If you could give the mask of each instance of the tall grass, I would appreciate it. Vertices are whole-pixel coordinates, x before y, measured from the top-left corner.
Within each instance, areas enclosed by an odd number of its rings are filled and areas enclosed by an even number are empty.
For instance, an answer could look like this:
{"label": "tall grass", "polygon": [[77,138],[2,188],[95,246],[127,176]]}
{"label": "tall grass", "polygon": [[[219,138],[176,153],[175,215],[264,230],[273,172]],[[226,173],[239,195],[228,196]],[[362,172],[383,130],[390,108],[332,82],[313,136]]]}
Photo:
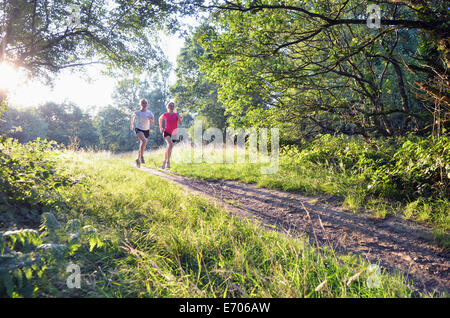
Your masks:
{"label": "tall grass", "polygon": [[[224,148],[203,147],[204,157],[215,158],[218,163],[202,161],[198,163],[187,160],[194,158],[193,154],[199,155],[200,150],[192,148],[188,145],[176,145],[173,150],[171,171],[194,178],[233,180],[256,184],[257,186],[288,191],[300,191],[310,194],[327,194],[342,198],[342,206],[355,212],[365,210],[380,218],[396,213],[406,219],[412,219],[430,224],[439,235],[435,236],[443,246],[450,246],[449,232],[450,228],[450,202],[446,194],[448,190],[448,177],[442,172],[448,154],[445,144],[433,152],[428,153],[423,141],[418,142],[420,147],[408,140],[401,146],[381,145],[381,150],[375,146],[356,139],[326,136],[304,148],[288,147],[282,149],[279,159],[279,170],[274,174],[261,174],[261,167],[269,165],[265,163],[252,163],[248,161],[249,149],[237,148],[237,156],[247,159],[243,162],[226,163],[224,159],[226,157]],[[147,155],[147,165],[158,168],[162,162],[164,147]],[[419,166],[423,168],[423,177],[416,166],[412,165],[416,152],[423,162]],[[434,186],[431,180],[438,180]],[[446,169],[450,169],[448,162]]]}
{"label": "tall grass", "polygon": [[264,231],[258,224],[235,218],[229,215],[221,208],[201,198],[192,196],[171,183],[132,167],[125,161],[107,154],[81,153],[71,153],[61,165],[71,174],[83,177],[83,181],[75,185],[58,188],[58,192],[71,207],[57,215],[60,220],[79,219],[85,224],[93,224],[104,243],[103,247],[91,251],[81,250],[70,259],[71,263],[79,264],[83,275],[82,288],[78,290],[64,288],[57,278],[49,279],[48,284],[40,287],[42,293],[77,296],[138,297],[408,297],[413,295],[413,289],[406,284],[405,278],[382,271],[380,288],[370,288],[366,282],[370,274],[367,270],[369,264],[362,258],[355,256],[338,256],[328,247],[318,248],[310,245],[305,238],[275,232]]}

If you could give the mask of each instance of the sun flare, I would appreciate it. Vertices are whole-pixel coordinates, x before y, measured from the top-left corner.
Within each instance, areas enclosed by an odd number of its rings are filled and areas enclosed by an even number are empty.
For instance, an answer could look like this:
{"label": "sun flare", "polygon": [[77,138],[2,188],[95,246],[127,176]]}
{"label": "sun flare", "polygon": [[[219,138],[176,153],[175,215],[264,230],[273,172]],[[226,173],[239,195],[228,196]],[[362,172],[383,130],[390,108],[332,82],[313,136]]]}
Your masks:
{"label": "sun flare", "polygon": [[13,64],[8,62],[1,62],[0,65],[0,89],[11,91],[18,87],[19,85],[25,81],[25,77],[23,73]]}

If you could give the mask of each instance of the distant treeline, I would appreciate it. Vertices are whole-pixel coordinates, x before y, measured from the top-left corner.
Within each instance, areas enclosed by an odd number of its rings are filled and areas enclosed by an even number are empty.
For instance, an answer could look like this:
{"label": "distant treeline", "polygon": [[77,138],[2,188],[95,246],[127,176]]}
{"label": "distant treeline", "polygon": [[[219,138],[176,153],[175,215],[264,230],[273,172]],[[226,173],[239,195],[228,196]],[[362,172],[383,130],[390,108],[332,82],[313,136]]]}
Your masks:
{"label": "distant treeline", "polygon": [[[166,111],[166,105],[169,99],[167,80],[167,74],[157,74],[147,80],[125,79],[119,80],[112,95],[113,105],[102,108],[93,115],[71,102],[62,103],[48,102],[42,105],[18,108],[11,104],[7,106],[6,110],[0,113],[0,134],[7,137],[15,138],[21,143],[32,141],[39,137],[42,139],[53,140],[67,147],[100,150],[108,150],[114,152],[123,152],[137,149],[138,145],[134,132],[130,130],[130,122],[132,113],[140,108],[139,103],[140,98],[146,98],[149,103],[149,108],[155,116],[155,124],[158,125],[158,117]],[[153,148],[163,145],[163,140],[158,126],[151,126],[148,147]],[[193,119],[185,114],[183,124],[188,126]],[[176,105],[176,111],[183,110]]]}
{"label": "distant treeline", "polygon": [[[130,128],[131,112],[111,106],[102,109],[93,117],[76,105],[68,103],[60,104],[50,102],[33,108],[19,109],[10,106],[1,116],[0,129],[3,135],[17,139],[21,143],[32,141],[39,137],[43,139],[53,140],[68,147],[101,150],[109,150],[115,152],[129,151],[137,148],[138,142]],[[157,127],[153,126],[150,133],[149,143],[150,147],[158,147],[164,143]],[[161,109],[152,110],[158,117],[161,113]]]}

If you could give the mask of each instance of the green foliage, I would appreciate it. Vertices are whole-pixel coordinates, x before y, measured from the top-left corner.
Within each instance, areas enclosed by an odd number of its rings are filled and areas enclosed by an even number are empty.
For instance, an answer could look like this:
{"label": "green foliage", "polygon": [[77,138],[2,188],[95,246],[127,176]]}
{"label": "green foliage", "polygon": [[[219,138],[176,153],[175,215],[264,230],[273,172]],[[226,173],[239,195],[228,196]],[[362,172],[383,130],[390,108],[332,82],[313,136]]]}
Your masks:
{"label": "green foliage", "polygon": [[[79,139],[79,146],[85,148],[89,146],[95,146],[98,142],[98,136],[92,121],[91,116],[81,110],[78,106],[69,103],[57,104],[52,102],[48,102],[36,108],[36,113],[44,120],[48,127],[47,134],[47,138],[67,146],[72,142],[75,137]],[[26,125],[23,129],[27,129]]]}
{"label": "green foliage", "polygon": [[60,104],[49,102],[37,107],[30,107],[20,110],[10,106],[4,113],[4,122],[0,124],[0,129],[5,131],[5,136],[17,139],[19,142],[24,143],[35,140],[37,138],[51,140],[63,145],[68,146],[76,140],[78,141],[78,146],[84,148],[97,146],[99,138],[92,119],[88,114],[84,112],[76,105],[66,103]]}
{"label": "green foliage", "polygon": [[56,162],[62,154],[57,150],[57,143],[38,140],[24,144],[20,144],[16,141],[2,137],[0,144],[0,187],[1,191],[0,204],[0,297],[34,297],[38,291],[37,282],[44,279],[47,270],[55,271],[59,268],[64,268],[68,258],[84,245],[89,245],[89,250],[103,246],[103,241],[93,228],[89,229],[86,224],[84,231],[75,232],[81,225],[80,220],[71,220],[65,227],[54,213],[61,213],[66,207],[66,201],[59,191],[60,187],[71,186],[79,181],[69,175],[62,169],[56,167]]}
{"label": "green foliage", "polygon": [[217,90],[216,85],[208,80],[204,74],[199,69],[199,61],[205,53],[205,51],[199,42],[198,36],[201,34],[201,28],[191,36],[185,38],[185,43],[177,59],[177,67],[175,71],[177,79],[176,83],[170,87],[170,91],[174,98],[175,102],[183,112],[191,112],[203,117],[204,121],[208,122],[208,127],[214,127],[224,130],[226,126],[227,118],[223,104],[218,101]]}
{"label": "green foliage", "polygon": [[432,137],[423,138],[410,136],[394,140],[378,140],[373,143],[369,143],[360,138],[353,138],[342,135],[338,136],[323,135],[312,141],[305,147],[301,149],[293,146],[284,147],[284,154],[295,164],[314,164],[333,169],[338,172],[346,173],[356,180],[362,177],[366,180],[368,189],[373,194],[381,194],[386,197],[409,198],[436,196],[444,197],[449,194],[450,150],[450,139],[446,134],[438,140]]}
{"label": "green foliage", "polygon": [[11,231],[0,233],[0,250],[1,254],[0,259],[0,297],[15,297],[19,296],[26,297],[32,297],[34,290],[32,282],[33,277],[41,277],[46,267],[40,258],[36,257],[35,251],[42,241],[40,236],[36,230],[24,229],[25,230]]}
{"label": "green foliage", "polygon": [[113,152],[120,151],[127,151],[137,149],[138,145],[138,141],[130,130],[130,124],[131,112],[125,112],[115,107],[109,106],[99,111],[95,119],[95,123],[99,136],[99,140],[98,149],[106,149]]}
{"label": "green foliage", "polygon": [[372,166],[385,158],[373,145],[364,142],[361,138],[355,137],[350,137],[343,135],[333,136],[328,134],[326,135],[320,135],[315,139],[306,144],[301,147],[291,146],[286,146],[283,153],[295,162],[304,164],[308,162],[315,164],[319,164],[328,167],[333,167],[337,169],[343,170]]}
{"label": "green foliage", "polygon": [[5,136],[11,137],[16,139],[23,143],[34,140],[38,137],[42,139],[47,138],[48,129],[48,125],[43,118],[42,118],[33,110],[26,110],[22,111],[10,106],[2,115],[3,122],[0,123],[0,130],[2,130]]}
{"label": "green foliage", "polygon": [[58,172],[55,167],[55,161],[58,153],[53,151],[58,147],[56,143],[38,139],[23,145],[14,140],[4,138],[0,144],[0,187],[2,194],[2,204],[19,203],[28,204],[35,207],[42,205],[50,205],[60,199],[51,191],[62,185],[73,182],[73,180],[62,172]]}
{"label": "green foliage", "polygon": [[[2,42],[3,48],[0,53],[0,60],[10,61],[33,72],[33,74],[48,75],[64,68],[100,62],[108,67],[111,71],[119,69],[130,71],[134,70],[151,69],[165,58],[154,44],[152,40],[156,35],[156,31],[163,28],[166,22],[174,27],[177,23],[174,14],[177,10],[176,6],[163,0],[156,1],[149,5],[145,2],[112,1],[107,3],[87,1],[73,1],[31,2],[30,1],[2,1],[0,8],[1,19],[0,28],[6,32]],[[73,24],[69,23],[69,18],[74,17],[72,6],[79,6],[79,12],[75,13],[75,20],[80,22]]]}
{"label": "green foliage", "polygon": [[90,225],[83,226],[83,231],[74,238],[73,233],[65,232],[70,229],[69,222],[65,228],[61,226],[52,213],[46,213],[39,231],[31,229],[27,229],[11,231],[0,233],[0,297],[30,297],[37,296],[39,281],[44,279],[47,271],[55,272],[58,269],[63,269],[67,264],[67,260],[75,254],[82,246],[82,244],[89,245],[89,252],[104,245],[103,239],[96,233],[96,229]]}
{"label": "green foliage", "polygon": [[[292,123],[298,134],[297,143],[304,136],[313,136],[318,133],[343,133],[351,135],[376,136],[404,135],[409,131],[430,132],[434,116],[443,116],[433,110],[433,104],[418,99],[413,86],[428,77],[419,72],[413,72],[404,65],[415,65],[418,61],[413,58],[418,49],[418,38],[429,38],[429,35],[413,29],[384,27],[376,30],[370,29],[363,23],[353,22],[366,17],[367,4],[356,1],[321,1],[314,4],[310,2],[286,1],[274,5],[273,1],[263,0],[256,2],[229,1],[211,14],[208,20],[210,26],[198,30],[197,38],[205,53],[199,59],[199,69],[217,89],[218,101],[223,104],[229,117],[228,123],[245,122],[257,122],[254,110],[263,117],[269,117],[271,122]],[[417,12],[408,5],[383,4],[383,17],[388,20],[414,21]],[[448,8],[443,7],[441,1],[432,1],[440,4],[428,12],[426,20],[436,18],[431,12],[436,12],[444,20],[448,19]],[[433,69],[446,67],[435,63]],[[429,57],[438,62],[440,58]],[[440,89],[446,93],[444,84]],[[440,100],[447,100],[448,94]]]}
{"label": "green foliage", "polygon": [[401,146],[394,154],[390,163],[386,165],[384,171],[379,173],[373,177],[375,187],[376,186],[381,174],[386,172],[391,183],[395,183],[399,191],[399,195],[409,195],[414,197],[421,196],[440,195],[443,197],[450,195],[450,136],[444,135],[437,140],[431,136],[427,138],[418,138],[410,137],[403,142]]}

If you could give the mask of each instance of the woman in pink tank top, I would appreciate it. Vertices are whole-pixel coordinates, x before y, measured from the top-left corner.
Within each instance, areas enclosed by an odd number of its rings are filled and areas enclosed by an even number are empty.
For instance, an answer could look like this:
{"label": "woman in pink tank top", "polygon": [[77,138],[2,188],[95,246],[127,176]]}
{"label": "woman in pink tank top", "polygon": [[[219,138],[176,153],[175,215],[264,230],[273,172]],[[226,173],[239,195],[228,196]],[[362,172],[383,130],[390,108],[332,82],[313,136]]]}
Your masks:
{"label": "woman in pink tank top", "polygon": [[[173,102],[169,102],[167,106],[167,112],[160,116],[159,121],[160,130],[167,144],[167,147],[165,153],[165,157],[161,168],[164,169],[166,168],[170,169],[170,160],[172,149],[174,144],[172,140],[172,135],[175,135],[177,132],[178,124],[182,125],[182,117],[178,113],[174,112],[175,106]],[[165,127],[163,130],[163,118],[165,121]]]}

